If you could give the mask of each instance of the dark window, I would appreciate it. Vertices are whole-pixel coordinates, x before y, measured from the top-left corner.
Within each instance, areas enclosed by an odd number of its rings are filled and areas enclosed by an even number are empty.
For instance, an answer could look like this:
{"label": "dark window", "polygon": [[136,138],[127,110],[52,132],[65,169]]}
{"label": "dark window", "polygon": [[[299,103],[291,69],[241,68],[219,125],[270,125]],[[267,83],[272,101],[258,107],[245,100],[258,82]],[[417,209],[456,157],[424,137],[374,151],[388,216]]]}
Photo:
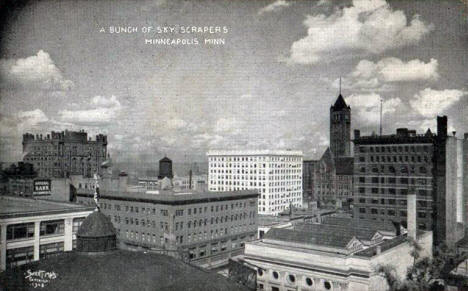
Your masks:
{"label": "dark window", "polygon": [[324,284],[325,289],[330,290],[331,288],[331,283],[327,281],[325,281]]}
{"label": "dark window", "polygon": [[307,285],[310,286],[314,285],[313,284],[313,282],[311,278],[306,278],[306,280],[305,280]]}
{"label": "dark window", "polygon": [[64,220],[55,220],[51,221],[44,221],[40,223],[40,234],[41,236],[46,235],[52,235],[63,234],[64,232]]}
{"label": "dark window", "polygon": [[359,212],[362,213],[366,213],[366,208],[359,208]]}
{"label": "dark window", "polygon": [[34,223],[28,223],[24,224],[20,224],[8,225],[7,228],[7,240],[12,240],[25,238],[29,238],[34,236]]}
{"label": "dark window", "polygon": [[277,279],[279,278],[279,276],[278,272],[274,271],[273,270],[273,274],[272,272],[274,278]]}

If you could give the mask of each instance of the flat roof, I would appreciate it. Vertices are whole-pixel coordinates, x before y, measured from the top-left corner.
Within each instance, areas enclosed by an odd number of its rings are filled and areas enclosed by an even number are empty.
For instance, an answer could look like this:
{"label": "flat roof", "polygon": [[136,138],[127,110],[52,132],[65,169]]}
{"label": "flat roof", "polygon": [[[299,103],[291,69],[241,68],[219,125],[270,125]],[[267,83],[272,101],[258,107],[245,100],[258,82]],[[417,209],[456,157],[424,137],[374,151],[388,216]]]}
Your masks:
{"label": "flat roof", "polygon": [[209,150],[206,155],[209,156],[247,156],[245,155],[254,156],[258,156],[262,155],[267,156],[303,156],[303,152],[301,151],[285,150]]}
{"label": "flat roof", "polygon": [[65,213],[85,211],[91,211],[95,208],[92,207],[69,203],[35,199],[29,198],[16,197],[8,196],[0,196],[0,219],[5,218],[32,216]]}
{"label": "flat roof", "polygon": [[[210,202],[236,200],[252,198],[258,198],[259,194],[257,190],[244,190],[220,192],[209,192],[211,191],[199,192],[194,190],[177,192],[170,190],[158,190],[160,194],[155,194],[136,192],[103,191],[100,192],[101,199],[105,199],[138,202],[158,204],[177,205],[203,203]],[[94,193],[93,190],[89,190],[79,189],[77,193],[77,197],[93,197]]]}

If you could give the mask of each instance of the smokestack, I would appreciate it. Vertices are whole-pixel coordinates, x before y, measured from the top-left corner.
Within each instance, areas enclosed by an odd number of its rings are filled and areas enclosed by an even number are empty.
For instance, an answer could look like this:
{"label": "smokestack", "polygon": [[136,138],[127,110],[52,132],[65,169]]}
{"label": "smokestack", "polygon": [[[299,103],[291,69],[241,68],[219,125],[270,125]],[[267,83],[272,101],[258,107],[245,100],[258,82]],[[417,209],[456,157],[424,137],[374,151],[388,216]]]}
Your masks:
{"label": "smokestack", "polygon": [[407,224],[408,238],[413,238],[411,239],[416,240],[417,223],[416,218],[416,194],[413,192],[408,194],[407,199],[407,216],[408,220]]}
{"label": "smokestack", "polygon": [[190,169],[189,172],[189,189],[192,189],[192,169]]}

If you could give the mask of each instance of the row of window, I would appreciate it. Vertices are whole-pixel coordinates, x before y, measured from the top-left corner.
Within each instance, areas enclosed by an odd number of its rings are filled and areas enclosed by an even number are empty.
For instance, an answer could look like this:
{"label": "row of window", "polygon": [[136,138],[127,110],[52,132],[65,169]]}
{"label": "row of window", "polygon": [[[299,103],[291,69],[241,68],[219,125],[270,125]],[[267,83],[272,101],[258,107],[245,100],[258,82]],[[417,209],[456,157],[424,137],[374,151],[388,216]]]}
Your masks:
{"label": "row of window", "polygon": [[[378,193],[385,195],[385,194],[396,195],[408,195],[408,188],[381,188],[371,187],[373,188],[358,187],[358,190],[359,194],[380,194]],[[415,190],[418,196],[427,196],[430,194],[430,190],[424,189],[417,189],[419,190]]]}
{"label": "row of window", "polygon": [[425,162],[423,163],[428,163],[430,160],[428,156],[406,156],[408,155],[402,156],[376,156],[373,155],[369,156],[359,156],[358,161],[361,162],[369,162],[374,163],[374,162],[378,163],[382,162],[383,163],[390,163],[405,162],[420,163]]}
{"label": "row of window", "polygon": [[[397,212],[398,213],[400,217],[407,217],[407,212],[406,210],[402,210],[398,212],[394,209],[380,209],[372,208],[369,209],[360,207],[362,208],[359,208],[359,213],[363,214],[367,213],[375,215],[380,215],[397,216]],[[426,212],[418,211],[418,215],[417,213],[418,218],[425,218],[430,217],[431,214]]]}
{"label": "row of window", "polygon": [[389,153],[394,152],[392,153],[401,152],[428,152],[431,150],[432,146],[426,145],[406,145],[404,146],[359,146],[359,152],[362,153],[371,152],[383,153],[387,152]]}
{"label": "row of window", "polygon": [[397,173],[402,174],[426,174],[429,172],[427,168],[423,166],[420,166],[417,172],[415,166],[412,166],[408,167],[407,165],[403,165],[399,167],[397,167],[397,169],[393,166],[387,166],[382,165],[379,167],[375,166],[361,167],[359,168],[359,172],[362,173],[383,173],[387,172],[397,174]]}
{"label": "row of window", "polygon": [[[316,282],[321,282],[326,290],[330,290],[332,286],[331,282],[326,280],[313,280],[312,278],[308,277],[304,277],[304,280],[302,284],[309,287],[313,286]],[[280,279],[279,272],[274,270],[270,272],[266,271],[260,268],[257,270],[257,274],[259,278],[263,278],[267,276],[269,272],[272,275],[270,277],[274,279],[273,281],[279,281]],[[285,277],[286,283],[289,285],[296,285],[297,282],[296,275],[292,274],[287,274]],[[259,283],[258,287],[261,290],[265,289],[262,283]],[[272,291],[276,289],[273,289],[278,287],[272,287]]]}

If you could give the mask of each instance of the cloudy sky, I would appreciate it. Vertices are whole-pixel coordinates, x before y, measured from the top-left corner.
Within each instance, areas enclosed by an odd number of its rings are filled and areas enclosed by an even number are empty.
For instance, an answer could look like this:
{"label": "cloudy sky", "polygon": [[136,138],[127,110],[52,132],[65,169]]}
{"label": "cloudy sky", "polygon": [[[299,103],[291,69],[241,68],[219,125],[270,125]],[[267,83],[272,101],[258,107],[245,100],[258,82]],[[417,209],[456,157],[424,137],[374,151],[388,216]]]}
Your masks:
{"label": "cloudy sky", "polygon": [[[372,0],[334,1],[247,1],[49,1],[29,1],[22,7],[11,9],[1,35],[0,70],[0,161],[15,161],[21,159],[21,136],[23,132],[43,133],[67,129],[84,129],[94,135],[101,132],[108,134],[110,152],[114,159],[122,161],[154,161],[166,154],[178,162],[204,161],[207,149],[243,148],[248,149],[274,148],[303,150],[306,158],[318,158],[328,144],[329,108],[338,95],[339,80],[342,76],[342,94],[352,108],[352,126],[367,135],[379,129],[379,103],[383,101],[383,133],[393,133],[397,127],[409,127],[419,130],[435,129],[436,114],[448,114],[450,128],[461,134],[468,131],[468,43],[467,6],[460,1],[394,1]],[[145,38],[198,39],[199,45],[156,45],[145,43]],[[218,26],[227,28],[227,32],[181,34],[181,29],[188,26]],[[170,26],[180,33],[142,33],[142,27]],[[130,34],[110,33],[109,26],[136,26],[140,31]],[[218,46],[203,44],[204,38],[225,38],[225,44]]]}

